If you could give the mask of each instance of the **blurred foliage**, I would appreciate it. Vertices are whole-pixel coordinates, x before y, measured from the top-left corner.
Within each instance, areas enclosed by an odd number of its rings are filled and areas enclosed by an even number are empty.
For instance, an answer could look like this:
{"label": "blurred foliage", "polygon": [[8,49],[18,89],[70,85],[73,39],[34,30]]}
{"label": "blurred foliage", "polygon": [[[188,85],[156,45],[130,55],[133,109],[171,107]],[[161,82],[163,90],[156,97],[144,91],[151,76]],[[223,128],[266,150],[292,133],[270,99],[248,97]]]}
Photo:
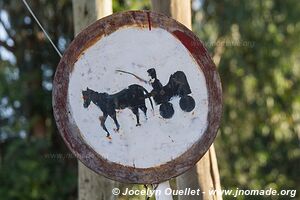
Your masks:
{"label": "blurred foliage", "polygon": [[[249,1],[227,0],[222,1],[212,0],[193,0],[193,28],[213,56],[220,59],[218,66],[223,85],[224,105],[223,121],[216,142],[216,146],[222,185],[226,189],[269,189],[296,189],[300,191],[300,58],[300,4],[295,0],[286,1],[274,0],[255,0]],[[55,157],[55,155],[67,155],[68,151],[62,141],[55,126],[52,114],[51,101],[52,80],[59,58],[43,34],[21,2],[16,0],[1,0],[0,6],[0,199],[77,199],[77,169],[76,160],[69,157]],[[57,46],[63,52],[73,38],[73,25],[71,0],[48,1],[44,0],[31,0],[29,3]],[[150,9],[150,0],[113,0],[113,12],[131,9]],[[123,189],[127,187],[144,188],[138,185],[130,186],[126,185]],[[135,199],[144,199],[144,197],[135,197]],[[237,199],[247,199],[241,196]]]}
{"label": "blurred foliage", "polygon": [[[55,155],[68,152],[55,126],[52,114],[51,92],[53,74],[60,59],[20,0],[1,0],[0,5],[0,99],[0,198],[7,200],[14,199],[62,199],[76,199],[77,195],[77,159],[65,159],[61,157],[55,157]],[[72,6],[71,1],[62,0],[58,1],[35,0],[29,2],[38,17],[62,52],[73,37]],[[47,157],[47,155],[54,155],[54,157]]]}
{"label": "blurred foliage", "polygon": [[2,159],[3,165],[1,166],[0,181],[1,188],[0,189],[0,197],[4,199],[43,199],[47,200],[58,199],[65,200],[70,199],[74,199],[76,194],[76,188],[77,178],[75,175],[77,171],[73,164],[68,162],[62,158],[56,157],[49,157],[51,150],[49,142],[43,139],[31,140],[24,142],[23,139],[16,139],[10,143],[6,150],[5,155]]}
{"label": "blurred foliage", "polygon": [[151,6],[151,1],[149,0],[112,0],[113,2],[113,12],[118,12],[128,10],[149,10]]}
{"label": "blurred foliage", "polygon": [[224,105],[223,120],[219,134],[216,141],[216,147],[223,188],[258,189],[270,188],[277,189],[296,189],[300,191],[300,105],[300,20],[300,5],[298,1],[260,0],[247,1],[227,0],[223,1],[211,0],[203,3],[194,14],[194,29],[204,41],[213,55],[222,56],[218,67],[223,87]]}

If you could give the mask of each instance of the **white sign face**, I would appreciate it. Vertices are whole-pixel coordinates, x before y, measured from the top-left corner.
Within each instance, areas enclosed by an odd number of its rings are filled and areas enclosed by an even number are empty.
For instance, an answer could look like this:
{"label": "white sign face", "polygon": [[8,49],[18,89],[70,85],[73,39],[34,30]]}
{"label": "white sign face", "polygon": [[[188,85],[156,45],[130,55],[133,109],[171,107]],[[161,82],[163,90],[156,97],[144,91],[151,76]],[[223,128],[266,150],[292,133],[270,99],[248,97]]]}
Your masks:
{"label": "white sign face", "polygon": [[[101,38],[91,46],[78,58],[70,75],[68,94],[68,98],[71,114],[80,131],[81,137],[94,151],[108,161],[135,168],[147,168],[159,166],[175,159],[184,153],[201,138],[207,127],[208,105],[208,94],[205,77],[199,66],[185,46],[173,35],[164,29],[153,27],[150,32],[147,27],[143,28],[131,26],[132,27],[121,28],[114,32]],[[151,82],[147,83],[139,80],[134,76],[124,72],[129,72]],[[136,109],[139,114],[139,122],[137,122]],[[147,109],[146,114],[148,118],[144,117],[145,106]],[[150,98],[153,103],[154,112],[151,107]],[[114,115],[117,122],[113,121]],[[121,72],[116,70],[126,71]]]}

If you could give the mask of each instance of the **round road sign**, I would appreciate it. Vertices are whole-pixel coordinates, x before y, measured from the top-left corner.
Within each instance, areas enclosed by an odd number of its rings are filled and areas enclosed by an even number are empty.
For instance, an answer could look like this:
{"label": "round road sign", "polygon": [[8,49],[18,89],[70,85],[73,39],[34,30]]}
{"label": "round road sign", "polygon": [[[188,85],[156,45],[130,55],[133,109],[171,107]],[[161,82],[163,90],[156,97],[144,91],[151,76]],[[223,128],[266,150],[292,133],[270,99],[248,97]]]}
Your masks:
{"label": "round road sign", "polygon": [[207,152],[215,137],[220,121],[222,109],[222,96],[220,80],[214,64],[206,49],[198,38],[186,27],[174,20],[163,15],[147,11],[128,11],[130,12],[117,13],[97,21],[78,34],[64,54],[59,64],[55,75],[53,91],[53,103],[54,115],[60,132],[65,142],[74,155],[90,169],[109,178],[123,182],[136,183],[158,183],[179,175],[193,166]]}

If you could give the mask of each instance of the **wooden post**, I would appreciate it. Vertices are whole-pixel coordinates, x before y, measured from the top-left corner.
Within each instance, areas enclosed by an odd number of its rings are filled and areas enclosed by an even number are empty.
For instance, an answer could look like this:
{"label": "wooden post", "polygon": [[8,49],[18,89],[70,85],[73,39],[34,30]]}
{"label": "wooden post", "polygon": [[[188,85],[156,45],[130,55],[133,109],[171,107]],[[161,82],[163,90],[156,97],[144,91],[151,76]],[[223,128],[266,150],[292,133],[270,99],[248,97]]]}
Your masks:
{"label": "wooden post", "polygon": [[[78,162],[78,188],[79,200],[113,200],[118,198],[112,195],[112,189],[118,186],[118,183],[97,174],[86,167],[80,162]],[[112,0],[73,0],[73,4],[74,22],[75,35],[76,35],[87,26],[89,25],[98,19],[103,17],[112,13]]]}
{"label": "wooden post", "polygon": [[170,16],[178,21],[183,24],[190,29],[192,29],[191,14],[191,1],[189,0],[151,0],[152,2],[152,10],[156,12],[166,14],[164,15]]}
{"label": "wooden post", "polygon": [[89,25],[99,19],[108,15],[112,14],[112,0],[73,0],[73,7],[74,23],[74,27],[75,35],[76,35],[82,30]]}
{"label": "wooden post", "polygon": [[[213,189],[220,190],[221,188],[217,160],[215,152],[214,146],[213,144],[207,152],[197,164],[197,165],[187,172],[177,178],[177,185],[178,189],[183,189],[187,188],[196,189],[201,188],[199,189],[203,192],[201,197],[197,196],[179,196],[179,200],[203,200],[214,199],[221,200],[222,196],[218,194],[213,196],[209,196],[209,190]],[[152,5],[153,11],[162,13],[166,15],[170,16],[183,24],[190,29],[192,29],[191,14],[191,1],[187,0],[163,0],[165,1],[157,0],[152,0]]]}
{"label": "wooden post", "polygon": [[171,188],[169,182],[170,181],[166,181],[166,182],[161,183],[157,186],[156,190],[161,192],[159,193],[155,193],[155,196],[156,200],[173,200],[172,194],[168,195],[166,194],[166,190]]}

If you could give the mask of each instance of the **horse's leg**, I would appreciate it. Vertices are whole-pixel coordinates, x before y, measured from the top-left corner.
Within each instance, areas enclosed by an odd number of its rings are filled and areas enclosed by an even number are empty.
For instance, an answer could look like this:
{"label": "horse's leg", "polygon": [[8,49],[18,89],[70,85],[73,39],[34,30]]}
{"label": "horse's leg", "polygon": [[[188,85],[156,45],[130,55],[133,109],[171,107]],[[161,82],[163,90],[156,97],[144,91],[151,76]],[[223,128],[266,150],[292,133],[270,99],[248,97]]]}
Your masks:
{"label": "horse's leg", "polygon": [[106,114],[108,113],[104,113],[103,116],[100,116],[99,119],[101,123],[102,128],[106,131],[107,135],[106,137],[110,138],[110,134],[107,129],[105,125],[105,121],[106,121],[108,115]]}
{"label": "horse's leg", "polygon": [[132,108],[132,112],[136,115],[137,122],[136,126],[140,126],[141,125],[139,121],[139,114],[138,107],[134,107],[136,108]]}
{"label": "horse's leg", "polygon": [[143,105],[139,107],[143,112],[147,121],[148,118],[147,117],[147,107],[144,105],[146,104]]}
{"label": "horse's leg", "polygon": [[116,116],[116,112],[113,113],[108,115],[114,120],[114,122],[116,126],[116,131],[119,131],[120,126],[117,120]]}

